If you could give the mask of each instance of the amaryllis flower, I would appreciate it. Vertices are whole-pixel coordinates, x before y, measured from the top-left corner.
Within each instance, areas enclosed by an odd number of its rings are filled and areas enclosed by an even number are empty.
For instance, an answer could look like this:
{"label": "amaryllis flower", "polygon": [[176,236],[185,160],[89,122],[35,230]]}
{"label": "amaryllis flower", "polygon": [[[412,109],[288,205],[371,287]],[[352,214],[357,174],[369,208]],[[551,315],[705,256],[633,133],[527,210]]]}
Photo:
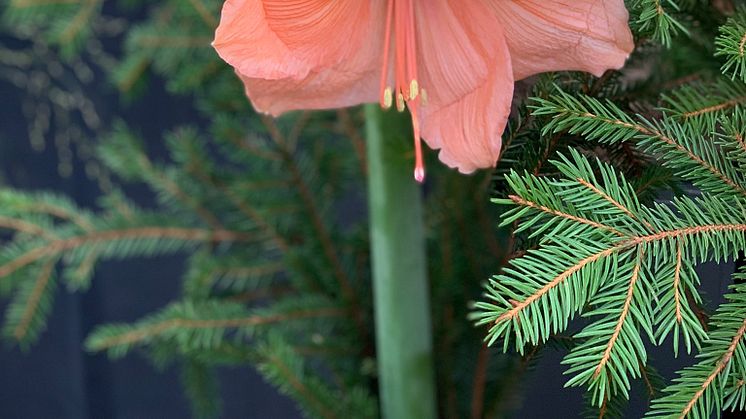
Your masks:
{"label": "amaryllis flower", "polygon": [[337,108],[378,101],[385,107],[395,106],[401,111],[408,107],[413,121],[416,156],[415,177],[421,181],[424,175],[420,137],[439,152],[440,161],[465,173],[495,165],[500,153],[502,135],[511,109],[514,81],[542,72],[562,70],[578,70],[600,75],[608,69],[621,68],[633,47],[624,0],[227,0],[224,5],[214,44],[221,57],[235,68],[245,85],[246,92],[258,111],[275,115],[291,110]]}

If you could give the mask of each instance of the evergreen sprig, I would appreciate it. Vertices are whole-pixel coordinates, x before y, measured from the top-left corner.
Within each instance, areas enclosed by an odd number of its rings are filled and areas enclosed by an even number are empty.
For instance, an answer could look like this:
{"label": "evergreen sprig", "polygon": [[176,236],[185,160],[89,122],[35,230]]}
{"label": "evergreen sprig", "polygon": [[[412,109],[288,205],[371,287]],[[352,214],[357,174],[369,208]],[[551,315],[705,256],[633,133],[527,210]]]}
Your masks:
{"label": "evergreen sprig", "polygon": [[113,357],[123,357],[133,348],[154,345],[161,341],[175,344],[181,352],[188,353],[201,350],[212,350],[225,344],[229,332],[235,335],[236,339],[251,338],[259,327],[285,322],[342,317],[344,310],[325,301],[318,301],[312,298],[292,300],[288,299],[269,308],[259,309],[250,312],[240,303],[213,300],[201,302],[186,302],[173,304],[133,325],[109,325],[101,327],[89,336],[86,345],[90,350],[97,351],[105,350]]}
{"label": "evergreen sprig", "polygon": [[746,58],[744,55],[746,51],[746,8],[739,8],[734,16],[730,17],[726,23],[720,29],[720,33],[715,42],[717,47],[716,56],[720,56],[725,58],[725,62],[721,69],[724,74],[728,75],[733,79],[739,79],[746,82]]}
{"label": "evergreen sprig", "polygon": [[[710,324],[711,330],[698,356],[699,362],[679,372],[680,377],[674,380],[674,384],[665,389],[665,395],[654,401],[648,416],[653,417],[687,417],[699,419],[709,418],[712,414],[726,409],[741,410],[745,409],[743,384],[746,379],[746,348],[743,337],[746,332],[746,286],[739,284],[731,287],[732,292],[726,295],[727,302],[720,305],[716,314],[711,317]],[[733,277],[741,280],[745,279],[744,270]]]}
{"label": "evergreen sprig", "polygon": [[659,343],[673,333],[676,348],[682,339],[688,352],[707,337],[687,300],[688,293],[696,296],[697,277],[692,265],[709,260],[722,260],[743,250],[746,243],[745,205],[743,200],[706,194],[698,198],[677,197],[670,205],[643,206],[637,202],[632,186],[609,166],[599,162],[593,163],[575,151],[555,163],[563,178],[544,179],[529,175],[511,174],[510,182],[515,194],[498,202],[514,206],[504,214],[503,225],[520,219],[520,229],[542,236],[540,247],[515,260],[490,282],[488,297],[491,302],[477,303],[479,324],[490,324],[489,343],[505,337],[504,348],[512,338],[518,350],[544,342],[552,335],[566,330],[569,322],[580,312],[592,322],[574,337],[582,341],[564,360],[572,377],[567,385],[589,385],[597,406],[618,393],[626,395],[630,387],[629,377],[638,377],[647,359],[643,338]]}
{"label": "evergreen sprig", "polygon": [[651,38],[670,48],[673,37],[680,33],[687,33],[687,29],[671,14],[680,10],[679,1],[669,0],[632,0],[627,3],[632,11],[637,15],[633,22],[637,27],[637,31],[642,34],[650,36]]}
{"label": "evergreen sprig", "polygon": [[[654,403],[649,415],[704,418],[725,408],[743,409],[744,394],[740,372],[742,332],[740,311],[744,311],[739,285],[706,328],[702,320],[696,265],[709,261],[720,262],[735,258],[746,246],[746,180],[743,169],[746,155],[743,138],[743,83],[719,79],[689,84],[662,95],[663,107],[650,107],[637,112],[569,86],[555,87],[530,102],[531,116],[543,122],[542,136],[573,136],[577,145],[553,161],[558,173],[547,176],[529,171],[509,173],[505,178],[512,192],[494,202],[511,207],[503,214],[502,226],[515,225],[517,232],[535,240],[535,246],[511,261],[487,286],[486,300],[476,304],[476,324],[489,325],[488,344],[502,339],[503,350],[508,351],[511,341],[520,353],[570,329],[570,323],[578,314],[586,318],[585,326],[573,335],[574,343],[562,363],[568,366],[569,386],[588,386],[591,403],[604,415],[621,413],[619,398],[627,399],[634,379],[645,379],[648,360],[646,341],[658,345],[671,338],[675,355],[683,348],[688,353],[700,351],[701,362],[683,371],[681,378]],[[680,193],[666,202],[653,202],[636,186],[663,172],[655,165],[646,176],[627,181],[626,167],[611,156],[604,162],[593,156],[592,143],[615,147],[630,144],[641,153],[698,189],[696,198]]]}
{"label": "evergreen sprig", "polygon": [[701,127],[704,135],[715,131],[720,118],[730,113],[735,107],[746,103],[746,86],[740,82],[736,82],[725,79],[719,79],[714,82],[706,84],[700,83],[688,84],[661,96],[664,103],[663,111],[678,121],[696,127]]}
{"label": "evergreen sprig", "polygon": [[727,161],[726,155],[738,151],[742,146],[737,140],[724,138],[720,141],[706,141],[713,133],[703,129],[699,125],[713,126],[718,123],[718,114],[708,114],[704,123],[694,119],[685,124],[665,114],[662,119],[650,120],[640,115],[630,116],[609,101],[605,103],[597,99],[582,95],[572,96],[567,93],[560,91],[546,99],[535,99],[534,114],[553,118],[543,128],[544,132],[557,132],[566,131],[606,143],[633,141],[642,151],[657,156],[664,166],[671,168],[677,174],[703,190],[713,193],[734,194],[746,196],[746,179],[744,173]]}

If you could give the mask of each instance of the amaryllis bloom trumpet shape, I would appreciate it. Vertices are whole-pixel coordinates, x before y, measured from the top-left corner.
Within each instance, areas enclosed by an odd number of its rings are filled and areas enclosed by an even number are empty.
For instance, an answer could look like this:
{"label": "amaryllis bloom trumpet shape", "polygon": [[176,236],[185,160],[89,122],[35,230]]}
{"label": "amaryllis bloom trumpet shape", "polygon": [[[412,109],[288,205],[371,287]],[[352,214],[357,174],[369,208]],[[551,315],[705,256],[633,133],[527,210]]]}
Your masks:
{"label": "amaryllis bloom trumpet shape", "polygon": [[408,107],[413,121],[416,157],[415,176],[420,182],[424,176],[420,137],[439,152],[440,161],[465,173],[495,165],[500,154],[501,138],[511,109],[514,81],[542,72],[564,70],[578,70],[600,75],[607,70],[621,67],[634,46],[623,0],[227,0],[224,5],[214,44],[220,56],[234,67],[244,83],[247,94],[258,111],[275,115],[291,110],[335,108],[379,101],[383,107],[395,106],[401,111]]}

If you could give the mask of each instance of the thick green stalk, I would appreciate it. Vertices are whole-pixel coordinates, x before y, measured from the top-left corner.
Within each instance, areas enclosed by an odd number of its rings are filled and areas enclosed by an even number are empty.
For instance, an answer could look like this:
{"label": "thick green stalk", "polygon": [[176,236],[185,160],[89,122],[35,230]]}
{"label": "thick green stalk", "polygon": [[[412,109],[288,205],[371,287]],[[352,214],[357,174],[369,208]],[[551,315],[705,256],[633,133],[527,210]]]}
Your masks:
{"label": "thick green stalk", "polygon": [[421,189],[413,177],[413,163],[411,147],[411,131],[406,120],[394,112],[383,113],[377,105],[368,105],[366,109],[367,131],[367,147],[369,174],[369,196],[374,300],[378,362],[382,415],[386,419],[429,419],[437,417],[436,411],[429,296],[427,277]]}

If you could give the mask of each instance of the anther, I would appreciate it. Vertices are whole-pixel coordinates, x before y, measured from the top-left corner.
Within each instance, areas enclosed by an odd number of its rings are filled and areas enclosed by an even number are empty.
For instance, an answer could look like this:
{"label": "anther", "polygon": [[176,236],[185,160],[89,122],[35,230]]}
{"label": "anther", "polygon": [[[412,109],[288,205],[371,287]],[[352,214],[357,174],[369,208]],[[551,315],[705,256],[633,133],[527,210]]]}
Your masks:
{"label": "anther", "polygon": [[428,101],[428,97],[426,89],[422,88],[421,90],[420,88],[421,100],[422,105],[427,105]]}
{"label": "anther", "polygon": [[418,83],[416,79],[413,79],[410,84],[410,89],[409,98],[410,100],[414,100],[419,94],[419,87]]}
{"label": "anther", "polygon": [[386,109],[392,108],[391,107],[393,103],[393,93],[391,88],[387,87],[384,91],[383,100],[383,107]]}
{"label": "anther", "polygon": [[402,93],[399,93],[397,96],[397,109],[399,112],[403,112],[405,109],[405,101],[404,97]]}

